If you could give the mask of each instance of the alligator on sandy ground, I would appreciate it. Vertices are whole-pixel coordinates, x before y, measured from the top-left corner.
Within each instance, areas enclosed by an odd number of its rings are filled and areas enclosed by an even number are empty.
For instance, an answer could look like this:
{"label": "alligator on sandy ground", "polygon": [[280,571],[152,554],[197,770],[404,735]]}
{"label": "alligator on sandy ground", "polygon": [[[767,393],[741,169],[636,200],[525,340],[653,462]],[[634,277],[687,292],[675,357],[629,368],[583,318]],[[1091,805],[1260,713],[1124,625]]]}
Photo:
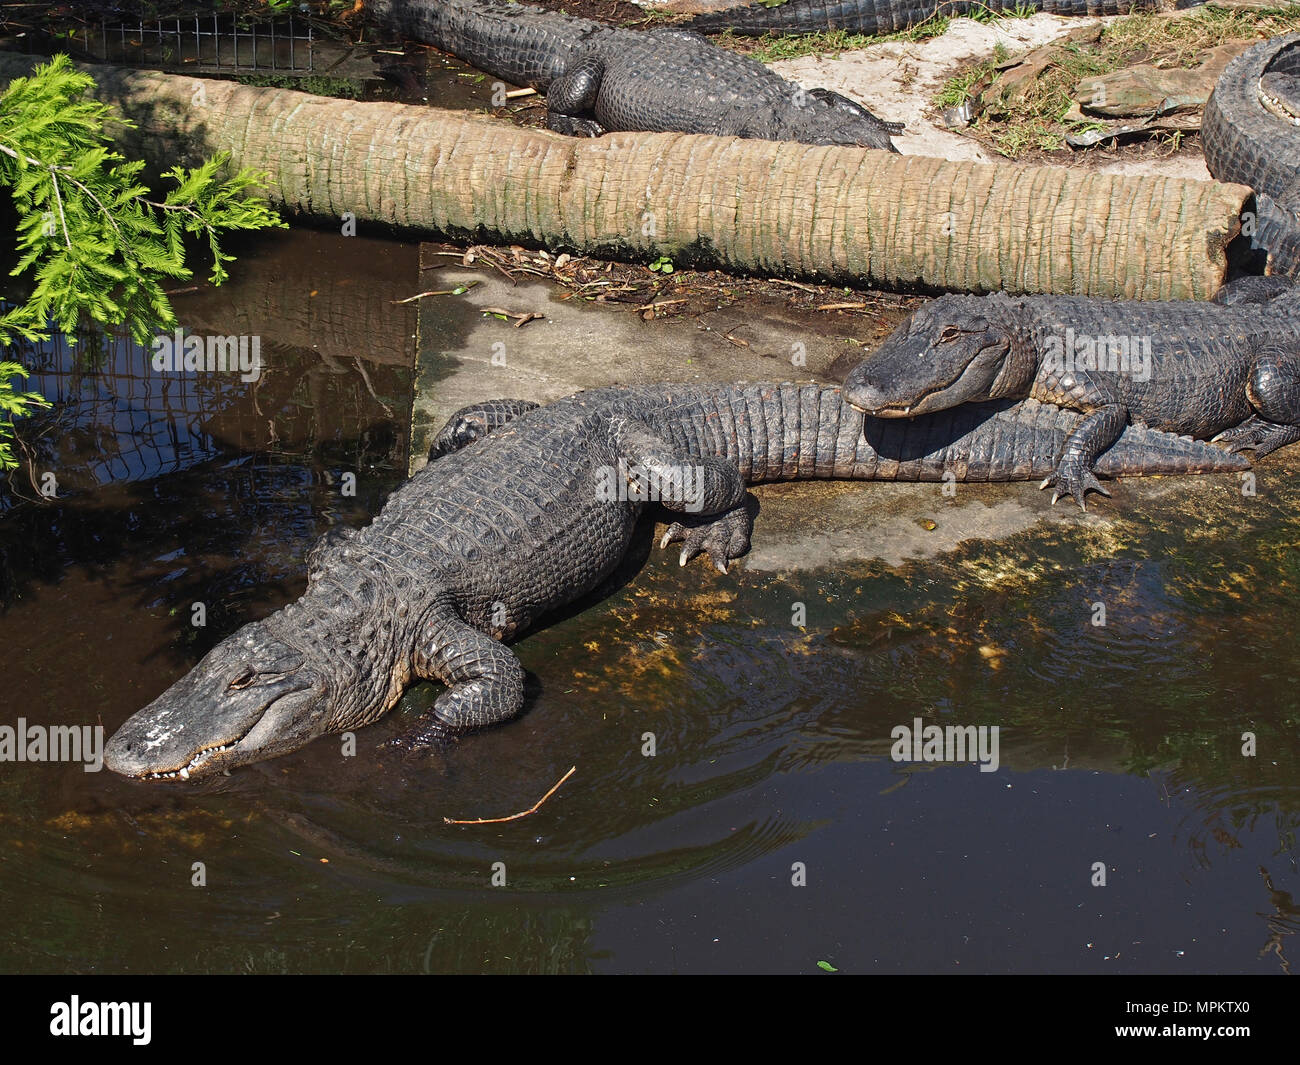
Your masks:
{"label": "alligator on sandy ground", "polygon": [[968,402],[1029,397],[1081,413],[1043,487],[1056,486],[1053,502],[1067,493],[1082,506],[1088,489],[1109,494],[1093,473],[1096,458],[1133,423],[1223,443],[1230,451],[1253,449],[1257,457],[1300,439],[1300,303],[1287,279],[1250,277],[1226,286],[1211,304],[1109,301],[1067,296],[945,295],[916,310],[845,382],[844,395],[854,407],[877,417],[910,417],[951,409]]}
{"label": "alligator on sandy ground", "polygon": [[1040,11],[1058,15],[1118,15],[1135,11],[1172,10],[1196,6],[1205,0],[787,0],[772,7],[759,3],[744,4],[698,15],[685,24],[692,29],[707,33],[717,33],[726,30],[742,35],[815,33],[838,29],[861,34],[888,34],[916,26],[937,15],[958,16],[974,11]]}
{"label": "alligator on sandy ground", "polygon": [[903,131],[901,124],[885,122],[850,99],[824,89],[806,89],[779,76],[757,61],[720,48],[698,34],[678,29],[628,30],[525,5],[476,0],[366,0],[371,21],[383,29],[441,49],[478,68],[514,84],[529,86],[546,95],[549,127],[560,132],[594,136],[613,130],[671,131],[831,145],[852,145],[894,150],[890,137]]}
{"label": "alligator on sandy ground", "polygon": [[[720,571],[749,548],[752,519],[746,484],[803,479],[1006,481],[1049,474],[1075,416],[1034,402],[973,405],[910,422],[866,420],[842,400],[839,389],[807,384],[622,386],[588,391],[546,406],[505,399],[470,407],[454,415],[435,441],[433,460],[393,495],[370,526],[322,540],[308,556],[308,587],[301,599],[239,630],[213,649],[193,670],[124,724],[105,748],[108,767],[133,778],[193,778],[293,751],[317,737],[371,724],[394,705],[413,678],[438,680],[448,687],[404,743],[414,750],[459,732],[505,720],[523,708],[525,673],[503,641],[519,636],[545,614],[598,588],[626,555],[640,514],[657,499],[675,518],[662,543],[682,541],[681,563],[705,551]],[[1199,441],[1128,427],[1098,460],[1097,471],[1116,475],[1244,470],[1246,459]]]}
{"label": "alligator on sandy ground", "polygon": [[1270,272],[1300,277],[1300,34],[1293,33],[1258,44],[1233,60],[1220,77],[1206,106],[1202,127],[1202,143],[1208,169],[1217,179],[1244,183],[1257,191],[1256,206],[1243,231],[1254,245],[1267,251]]}

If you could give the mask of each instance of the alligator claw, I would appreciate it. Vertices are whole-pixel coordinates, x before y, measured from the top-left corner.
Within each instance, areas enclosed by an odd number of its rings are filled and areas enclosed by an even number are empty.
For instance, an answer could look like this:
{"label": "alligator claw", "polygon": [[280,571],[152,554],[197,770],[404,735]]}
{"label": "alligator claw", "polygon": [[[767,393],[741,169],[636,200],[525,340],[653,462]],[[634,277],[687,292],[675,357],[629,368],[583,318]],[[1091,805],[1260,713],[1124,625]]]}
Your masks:
{"label": "alligator claw", "polygon": [[409,754],[420,752],[445,753],[458,742],[459,733],[436,717],[429,715],[417,722],[412,728],[398,736],[392,738],[381,745],[381,749],[394,750]]}
{"label": "alligator claw", "polygon": [[1211,443],[1221,443],[1228,452],[1237,453],[1253,450],[1255,459],[1263,457],[1279,447],[1296,441],[1300,436],[1300,427],[1275,424],[1257,416],[1252,416],[1239,425],[1223,431],[1212,438]]}
{"label": "alligator claw", "polygon": [[696,544],[689,544],[682,549],[679,558],[679,566],[684,567],[703,550],[707,553],[715,569],[724,576],[728,571],[729,559],[723,554],[715,553],[714,549],[706,545],[702,547]]}
{"label": "alligator claw", "polygon": [[1069,496],[1075,500],[1082,511],[1086,513],[1085,497],[1088,491],[1095,491],[1104,496],[1111,497],[1112,493],[1100,482],[1093,472],[1080,464],[1072,464],[1068,466],[1064,464],[1040,483],[1040,491],[1055,484],[1056,488],[1051,501],[1052,507],[1062,498]]}
{"label": "alligator claw", "polygon": [[730,561],[743,555],[749,548],[750,519],[747,510],[742,506],[704,523],[690,526],[675,521],[669,526],[660,541],[660,547],[665,548],[671,543],[680,541],[683,545],[679,558],[679,565],[684,567],[700,553],[706,553],[716,570],[723,575],[727,574]]}

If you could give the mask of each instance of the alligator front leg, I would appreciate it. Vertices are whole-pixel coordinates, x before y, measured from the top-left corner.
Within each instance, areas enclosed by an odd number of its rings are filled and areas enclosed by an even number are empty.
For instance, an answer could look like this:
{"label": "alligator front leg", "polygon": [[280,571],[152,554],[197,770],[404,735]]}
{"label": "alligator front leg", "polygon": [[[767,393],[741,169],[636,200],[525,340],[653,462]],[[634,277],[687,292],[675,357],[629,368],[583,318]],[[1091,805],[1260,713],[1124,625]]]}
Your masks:
{"label": "alligator front leg", "polygon": [[482,438],[521,415],[539,407],[536,402],[514,399],[497,399],[469,405],[453,413],[434,439],[428,457],[431,462],[446,455],[454,453]]}
{"label": "alligator front leg", "polygon": [[1211,299],[1212,303],[1227,306],[1233,306],[1266,304],[1283,297],[1290,298],[1296,295],[1296,283],[1293,279],[1284,275],[1256,276],[1252,274],[1224,284]]}
{"label": "alligator front leg", "polygon": [[1066,494],[1073,497],[1082,510],[1086,511],[1085,496],[1087,491],[1094,490],[1106,496],[1112,495],[1093,474],[1093,467],[1098,456],[1108,448],[1119,438],[1128,422],[1127,412],[1117,404],[1108,404],[1087,413],[1066,439],[1062,455],[1057,464],[1055,472],[1043,481],[1039,488],[1056,487],[1052,500],[1053,505]]}
{"label": "alligator front leg", "polygon": [[411,730],[395,742],[396,747],[416,748],[440,745],[462,732],[499,723],[518,714],[524,703],[524,671],[516,655],[496,640],[461,620],[447,604],[436,609],[421,631],[420,642],[413,659],[414,672],[421,678],[441,681],[449,689],[438,697],[431,711]]}
{"label": "alligator front leg", "polygon": [[548,126],[551,130],[571,135],[600,136],[605,132],[604,126],[588,116],[594,111],[605,69],[604,61],[599,55],[590,54],[583,57],[552,83],[547,92]]}
{"label": "alligator front leg", "polygon": [[626,466],[619,473],[628,479],[629,497],[657,501],[670,511],[701,517],[671,524],[660,545],[682,540],[681,565],[705,551],[719,572],[726,574],[729,562],[749,550],[752,521],[745,485],[735,464],[713,456],[702,457],[678,451],[642,421],[621,416],[610,423],[612,450]]}

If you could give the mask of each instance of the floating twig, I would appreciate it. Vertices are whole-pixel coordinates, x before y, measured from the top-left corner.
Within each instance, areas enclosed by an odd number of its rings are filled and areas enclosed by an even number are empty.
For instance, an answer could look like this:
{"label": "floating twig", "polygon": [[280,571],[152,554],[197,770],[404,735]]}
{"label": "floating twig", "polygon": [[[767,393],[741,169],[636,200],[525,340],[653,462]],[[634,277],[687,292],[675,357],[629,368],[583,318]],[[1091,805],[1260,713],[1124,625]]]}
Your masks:
{"label": "floating twig", "polygon": [[539,312],[532,312],[520,313],[494,307],[486,307],[481,309],[482,313],[500,316],[509,319],[515,319],[514,328],[518,328],[530,321],[545,318],[545,315]]}
{"label": "floating twig", "polygon": [[397,305],[413,302],[430,296],[451,295],[461,295],[478,285],[480,281],[471,281],[452,290],[429,290],[404,299],[388,301],[392,304]]}
{"label": "floating twig", "polygon": [[443,818],[445,824],[483,824],[508,822],[528,816],[536,812],[576,771],[576,765],[569,769],[551,789],[529,809],[508,816],[492,818],[460,819]]}

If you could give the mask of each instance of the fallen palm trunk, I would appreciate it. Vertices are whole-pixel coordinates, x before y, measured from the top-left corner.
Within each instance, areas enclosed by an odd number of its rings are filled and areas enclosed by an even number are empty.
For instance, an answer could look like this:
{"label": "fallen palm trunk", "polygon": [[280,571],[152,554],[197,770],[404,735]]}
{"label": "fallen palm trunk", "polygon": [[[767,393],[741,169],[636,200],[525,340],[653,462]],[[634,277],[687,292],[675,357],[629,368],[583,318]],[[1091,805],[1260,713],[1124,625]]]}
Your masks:
{"label": "fallen palm trunk", "polygon": [[[92,67],[101,99],[115,104],[139,126],[123,142],[154,164],[168,166],[225,150],[235,166],[268,171],[274,196],[288,209],[326,218],[344,215],[463,238],[564,247],[643,260],[660,256],[747,272],[886,286],[981,292],[1067,293],[1146,299],[1198,299],[1212,296],[1224,279],[1227,243],[1236,236],[1249,190],[1242,186],[1164,177],[1127,177],[1074,170],[951,162],[861,149],[672,134],[615,134],[590,141],[507,125],[478,116],[405,105],[354,102],[156,73]],[[0,80],[30,71],[32,58],[0,54]]]}

